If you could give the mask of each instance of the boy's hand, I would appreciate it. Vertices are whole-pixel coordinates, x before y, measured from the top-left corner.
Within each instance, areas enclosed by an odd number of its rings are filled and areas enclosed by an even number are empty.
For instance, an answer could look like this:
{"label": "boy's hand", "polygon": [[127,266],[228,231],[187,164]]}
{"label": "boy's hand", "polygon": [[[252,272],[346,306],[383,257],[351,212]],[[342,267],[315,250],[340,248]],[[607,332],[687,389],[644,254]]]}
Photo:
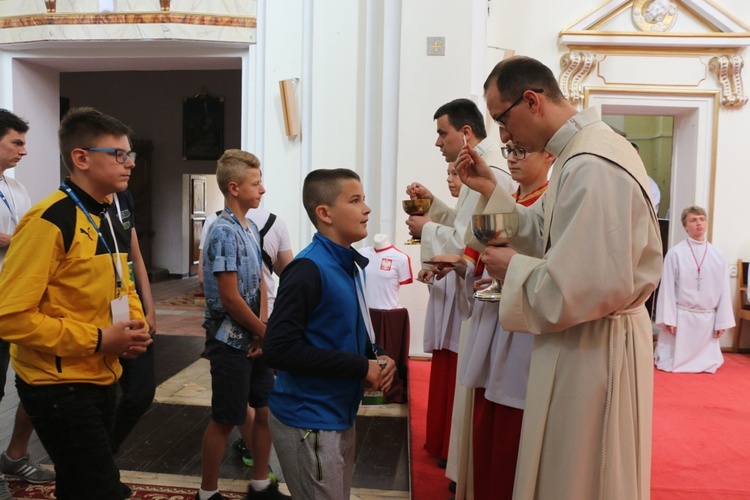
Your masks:
{"label": "boy's hand", "polygon": [[156,316],[155,311],[150,311],[146,316],[146,321],[149,326],[149,332],[148,332],[152,337],[156,332]]}
{"label": "boy's hand", "polygon": [[146,330],[144,322],[139,320],[130,320],[116,323],[102,330],[101,345],[99,351],[117,355],[127,359],[133,359],[146,352],[146,348],[154,341]]}
{"label": "boy's hand", "polygon": [[262,346],[262,340],[259,336],[255,336],[252,342],[251,346],[248,350],[247,357],[254,359],[259,357],[263,355]]}
{"label": "boy's hand", "polygon": [[379,390],[382,382],[383,371],[380,366],[376,360],[368,360],[368,371],[367,375],[365,379],[365,390]]}
{"label": "boy's hand", "polygon": [[396,365],[393,359],[386,355],[378,356],[378,360],[387,362],[385,366],[386,367],[382,367],[382,373],[381,384],[380,389],[384,391],[388,391],[391,386],[396,373]]}

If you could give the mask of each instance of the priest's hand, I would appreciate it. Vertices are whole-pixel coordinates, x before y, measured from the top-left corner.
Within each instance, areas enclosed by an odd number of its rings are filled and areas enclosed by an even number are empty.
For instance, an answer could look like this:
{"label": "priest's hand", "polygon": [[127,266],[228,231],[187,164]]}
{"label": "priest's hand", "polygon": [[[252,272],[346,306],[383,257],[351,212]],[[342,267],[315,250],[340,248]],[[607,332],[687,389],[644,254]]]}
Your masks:
{"label": "priest's hand", "polygon": [[714,336],[714,337],[718,339],[719,338],[725,333],[725,330],[716,330]]}
{"label": "priest's hand", "polygon": [[423,228],[425,224],[431,221],[429,217],[422,215],[413,215],[408,217],[406,221],[406,225],[408,226],[410,235],[417,238],[421,238]]}
{"label": "priest's hand", "polygon": [[666,331],[672,335],[675,335],[676,333],[676,326],[666,325],[665,326]]}
{"label": "priest's hand", "polygon": [[473,190],[478,192],[486,198],[490,198],[495,188],[497,181],[491,169],[484,160],[470,145],[466,144],[460,152],[455,163],[456,169],[462,182]]}
{"label": "priest's hand", "polygon": [[0,248],[4,248],[9,246],[11,239],[11,234],[8,234],[0,232]]}
{"label": "priest's hand", "polygon": [[429,199],[432,203],[434,200],[434,195],[426,187],[421,184],[417,182],[413,182],[407,186],[406,192],[410,199]]}
{"label": "priest's hand", "polygon": [[482,259],[485,264],[485,267],[488,273],[492,278],[499,279],[504,279],[512,257],[518,252],[509,247],[497,247],[487,246]]}

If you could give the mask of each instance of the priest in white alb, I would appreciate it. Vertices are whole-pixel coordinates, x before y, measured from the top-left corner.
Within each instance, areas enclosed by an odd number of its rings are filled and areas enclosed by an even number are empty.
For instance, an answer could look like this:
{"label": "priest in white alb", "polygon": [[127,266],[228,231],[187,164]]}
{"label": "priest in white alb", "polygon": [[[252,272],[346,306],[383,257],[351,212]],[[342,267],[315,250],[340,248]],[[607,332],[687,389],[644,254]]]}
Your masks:
{"label": "priest in white alb", "polygon": [[707,223],[705,209],[692,205],[684,210],[681,217],[682,223],[688,235],[687,239],[675,245],[666,255],[657,304],[656,323],[660,328],[655,354],[655,364],[658,369],[669,372],[714,373],[724,363],[719,340],[727,328],[735,327],[735,322],[731,301],[728,266],[724,254],[706,240],[705,235]]}

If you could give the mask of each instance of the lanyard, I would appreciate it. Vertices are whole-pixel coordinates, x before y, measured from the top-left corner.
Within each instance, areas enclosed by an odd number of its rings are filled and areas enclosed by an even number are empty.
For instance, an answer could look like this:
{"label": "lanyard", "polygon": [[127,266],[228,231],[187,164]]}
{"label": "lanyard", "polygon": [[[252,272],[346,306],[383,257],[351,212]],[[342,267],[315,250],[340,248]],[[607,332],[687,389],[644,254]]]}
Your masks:
{"label": "lanyard", "polygon": [[375,342],[374,330],[366,301],[364,290],[365,283],[364,280],[364,273],[361,267],[355,263],[356,268],[358,273],[355,279],[355,288],[356,288],[360,311],[362,315],[367,332],[371,343]]}
{"label": "lanyard", "polygon": [[116,284],[118,289],[122,287],[122,265],[120,260],[119,251],[111,220],[108,211],[104,210],[104,216],[107,220],[109,225],[115,247],[115,253],[114,255],[103,236],[99,227],[94,221],[89,212],[85,207],[75,192],[68,186],[66,182],[63,182],[61,186],[66,194],[72,199],[77,206],[86,216],[98,235],[111,257],[116,271]]}
{"label": "lanyard", "polygon": [[243,234],[247,234],[249,233],[252,243],[254,243],[260,252],[260,245],[256,242],[255,237],[252,231],[247,230],[240,222],[233,212],[225,205],[224,210],[229,214],[233,221],[241,227]]}
{"label": "lanyard", "polygon": [[114,201],[116,208],[117,214],[121,224],[124,224],[119,202],[119,198],[115,192],[113,195]]}
{"label": "lanyard", "polygon": [[[14,222],[17,226],[18,222],[17,215],[11,207],[7,199],[0,189],[0,197],[8,209]],[[13,198],[12,192],[8,183],[4,176],[0,180],[4,181],[9,191],[9,195]]]}

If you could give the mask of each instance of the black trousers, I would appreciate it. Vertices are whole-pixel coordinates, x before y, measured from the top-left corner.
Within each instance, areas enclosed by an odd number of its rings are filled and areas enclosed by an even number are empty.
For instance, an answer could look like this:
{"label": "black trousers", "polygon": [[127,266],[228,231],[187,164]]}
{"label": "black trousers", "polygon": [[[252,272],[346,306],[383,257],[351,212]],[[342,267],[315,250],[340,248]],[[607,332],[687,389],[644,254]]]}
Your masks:
{"label": "black trousers", "polygon": [[41,441],[55,465],[56,475],[56,499],[61,500],[118,500],[123,498],[120,482],[119,471],[115,463],[111,445],[111,433],[113,426],[116,397],[116,386],[99,386],[91,384],[65,384],[42,386],[31,386],[16,376],[16,384],[19,396]]}
{"label": "black trousers", "polygon": [[120,358],[123,372],[119,382],[122,394],[116,409],[112,445],[113,453],[117,453],[122,443],[129,434],[152,403],[155,393],[154,352],[154,343],[152,343],[145,353],[134,359],[126,359]]}

